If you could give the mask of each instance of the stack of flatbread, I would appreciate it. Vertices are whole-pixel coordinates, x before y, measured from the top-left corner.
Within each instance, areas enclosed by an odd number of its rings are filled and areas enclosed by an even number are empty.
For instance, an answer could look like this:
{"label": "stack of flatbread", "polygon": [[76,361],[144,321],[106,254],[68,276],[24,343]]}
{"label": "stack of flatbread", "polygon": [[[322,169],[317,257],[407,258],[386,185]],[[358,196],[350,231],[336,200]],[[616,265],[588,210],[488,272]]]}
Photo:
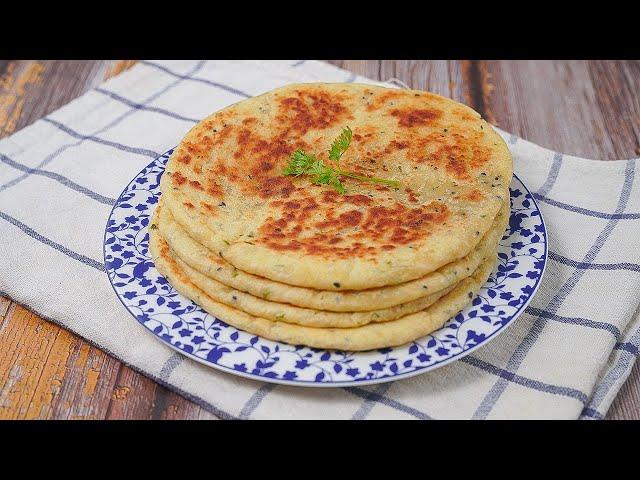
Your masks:
{"label": "stack of flatbread", "polygon": [[[509,220],[509,185],[512,175],[512,158],[503,140],[477,112],[455,101],[423,91],[389,89],[366,84],[293,84],[241,102],[211,115],[188,132],[169,160],[161,182],[162,195],[150,223],[150,249],[157,268],[177,290],[226,323],[273,340],[325,349],[364,350],[400,345],[432,332],[469,304],[494,267],[497,245]],[[354,175],[338,175],[340,185],[315,171],[294,175],[285,173],[295,151],[311,156],[323,166]],[[349,144],[336,161],[328,153],[346,128],[350,131]],[[375,177],[390,181],[384,184],[368,180]]]}

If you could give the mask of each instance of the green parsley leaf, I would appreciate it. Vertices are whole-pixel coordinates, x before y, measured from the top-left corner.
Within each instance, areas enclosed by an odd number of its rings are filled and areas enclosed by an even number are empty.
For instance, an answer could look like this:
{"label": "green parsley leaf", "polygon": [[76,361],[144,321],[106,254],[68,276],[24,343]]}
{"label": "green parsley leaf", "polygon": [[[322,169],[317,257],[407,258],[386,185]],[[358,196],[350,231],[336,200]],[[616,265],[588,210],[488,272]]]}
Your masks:
{"label": "green parsley leaf", "polygon": [[293,175],[298,176],[303,174],[307,172],[311,165],[317,161],[314,155],[308,155],[302,150],[296,150],[291,156],[288,164],[283,171],[283,175]]}
{"label": "green parsley leaf", "polygon": [[339,137],[334,140],[329,151],[329,158],[337,163],[338,163],[343,153],[347,150],[350,145],[353,133],[349,126],[344,128]]}
{"label": "green parsley leaf", "polygon": [[[342,170],[325,165],[323,161],[314,155],[305,153],[303,150],[297,150],[290,155],[289,162],[282,172],[284,176],[288,175],[299,176],[305,174],[311,176],[312,183],[319,185],[330,185],[340,193],[343,194],[347,191],[339,178],[343,176],[353,178],[365,182],[384,184],[396,188],[400,186],[400,182],[394,180],[390,180],[373,177],[369,177],[351,172]],[[353,133],[349,127],[346,127],[338,138],[335,139],[329,151],[329,158],[335,162],[338,163],[342,155],[349,147]]]}

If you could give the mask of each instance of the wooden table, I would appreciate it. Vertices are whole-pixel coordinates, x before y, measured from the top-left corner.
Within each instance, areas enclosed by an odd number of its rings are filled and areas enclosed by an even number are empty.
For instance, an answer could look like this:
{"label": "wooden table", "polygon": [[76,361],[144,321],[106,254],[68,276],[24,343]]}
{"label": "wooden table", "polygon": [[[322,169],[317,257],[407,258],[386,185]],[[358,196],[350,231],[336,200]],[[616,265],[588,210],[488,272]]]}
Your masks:
{"label": "wooden table", "polygon": [[[371,78],[385,80],[394,77],[413,87],[443,94],[472,106],[493,124],[543,146],[569,154],[606,160],[631,158],[640,155],[640,61],[333,61],[336,65]],[[0,419],[157,419],[213,419],[214,415],[138,373],[66,330],[42,319],[7,299],[0,297]],[[136,61],[0,61],[0,139],[57,109],[106,79],[132,66]],[[609,411],[607,419],[640,419],[640,369],[638,363]]]}

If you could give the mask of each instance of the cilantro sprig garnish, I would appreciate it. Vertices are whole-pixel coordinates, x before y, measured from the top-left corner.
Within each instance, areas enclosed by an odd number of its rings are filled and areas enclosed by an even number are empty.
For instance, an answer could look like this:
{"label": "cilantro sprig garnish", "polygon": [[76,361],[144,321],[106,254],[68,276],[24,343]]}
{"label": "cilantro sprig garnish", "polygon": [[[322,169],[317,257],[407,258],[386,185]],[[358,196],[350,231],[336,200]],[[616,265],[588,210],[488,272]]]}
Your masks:
{"label": "cilantro sprig garnish", "polygon": [[329,151],[329,159],[338,163],[343,153],[347,150],[350,145],[353,133],[348,126],[344,128],[339,137],[334,140]]}
{"label": "cilantro sprig garnish", "polygon": [[394,187],[400,187],[399,181],[366,176],[343,170],[338,167],[340,159],[351,143],[353,133],[349,127],[345,127],[338,138],[333,142],[329,151],[329,159],[335,162],[335,167],[329,166],[324,163],[322,159],[318,159],[315,155],[306,153],[302,150],[297,150],[293,152],[286,167],[283,171],[283,175],[291,175],[295,176],[308,175],[312,177],[312,183],[319,185],[325,184],[334,187],[338,192],[343,194],[346,191],[339,177],[350,177],[365,182],[382,184]]}

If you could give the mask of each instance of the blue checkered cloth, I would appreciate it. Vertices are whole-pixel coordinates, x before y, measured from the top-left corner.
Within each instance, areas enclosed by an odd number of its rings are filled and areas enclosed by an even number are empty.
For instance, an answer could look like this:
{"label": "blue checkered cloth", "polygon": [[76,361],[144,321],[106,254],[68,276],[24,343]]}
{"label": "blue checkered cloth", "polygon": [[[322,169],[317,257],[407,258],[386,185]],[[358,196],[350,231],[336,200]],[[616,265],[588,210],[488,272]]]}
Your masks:
{"label": "blue checkered cloth", "polygon": [[461,360],[417,377],[370,387],[314,389],[272,385],[228,375],[184,358],[148,334],[127,312],[112,292],[102,262],[102,246],[105,223],[115,199],[132,177],[154,158],[177,144],[191,126],[210,112],[287,83],[311,81],[371,82],[325,63],[312,61],[269,62],[225,61],[143,62],[0,143],[0,292],[90,341],[127,364],[224,418],[529,418],[602,418],[631,369],[640,345],[640,182],[635,178],[639,160],[599,162],[553,152],[501,131],[514,156],[515,170],[538,199],[549,231],[550,249],[546,275],[531,305],[501,336]]}

